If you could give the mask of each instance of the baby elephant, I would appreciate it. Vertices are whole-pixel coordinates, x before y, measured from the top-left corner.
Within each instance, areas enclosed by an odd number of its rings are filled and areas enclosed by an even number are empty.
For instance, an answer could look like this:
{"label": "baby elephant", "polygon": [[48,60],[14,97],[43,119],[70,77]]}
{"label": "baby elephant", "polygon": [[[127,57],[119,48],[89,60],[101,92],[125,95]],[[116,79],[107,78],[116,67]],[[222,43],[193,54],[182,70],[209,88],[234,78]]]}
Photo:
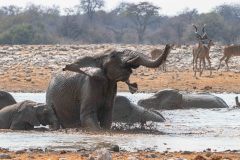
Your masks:
{"label": "baby elephant", "polygon": [[48,107],[44,104],[38,103],[31,101],[27,100],[22,102],[7,106],[0,110],[0,129],[24,130],[30,130],[34,128],[34,126],[45,125],[51,125],[54,127],[51,129],[58,129],[58,122],[57,117],[56,117],[52,108]]}

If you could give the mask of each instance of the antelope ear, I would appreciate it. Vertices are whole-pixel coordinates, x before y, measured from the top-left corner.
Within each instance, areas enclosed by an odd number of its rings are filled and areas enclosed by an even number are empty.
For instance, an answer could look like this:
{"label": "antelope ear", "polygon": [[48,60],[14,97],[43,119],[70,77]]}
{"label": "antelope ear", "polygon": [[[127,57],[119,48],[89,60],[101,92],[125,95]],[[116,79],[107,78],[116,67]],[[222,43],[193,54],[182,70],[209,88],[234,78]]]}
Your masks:
{"label": "antelope ear", "polygon": [[99,67],[97,66],[101,66],[97,63],[97,60],[92,57],[84,57],[80,59],[79,59],[75,62],[71,64],[65,66],[65,68],[63,68],[63,71],[70,71],[79,73],[84,74],[90,77],[95,78],[105,78],[103,70]]}

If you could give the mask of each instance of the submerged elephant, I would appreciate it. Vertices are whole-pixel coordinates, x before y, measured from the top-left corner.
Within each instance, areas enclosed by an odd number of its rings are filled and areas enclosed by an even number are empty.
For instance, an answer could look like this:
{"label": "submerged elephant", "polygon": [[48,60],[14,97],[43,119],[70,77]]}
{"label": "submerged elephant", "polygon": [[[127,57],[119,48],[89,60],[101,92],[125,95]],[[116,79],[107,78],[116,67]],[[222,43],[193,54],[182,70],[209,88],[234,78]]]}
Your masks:
{"label": "submerged elephant", "polygon": [[75,62],[69,65],[66,65],[63,70],[67,72],[62,72],[53,77],[49,84],[46,94],[46,99],[47,105],[55,108],[57,116],[61,124],[65,128],[67,128],[79,126],[93,130],[106,129],[110,129],[112,122],[112,115],[114,99],[116,94],[118,81],[124,81],[129,87],[130,92],[134,93],[137,89],[137,83],[130,84],[129,80],[132,70],[138,68],[140,65],[152,68],[157,67],[165,61],[169,52],[170,46],[166,45],[164,53],[155,60],[150,59],[141,53],[129,50],[119,51],[113,50],[109,50],[100,55],[96,55],[91,57],[85,56],[79,59]]}
{"label": "submerged elephant", "polygon": [[17,103],[13,97],[10,93],[4,91],[0,91],[0,109],[4,108],[3,107]]}
{"label": "submerged elephant", "polygon": [[130,102],[126,97],[122,96],[116,96],[116,97],[113,109],[113,121],[116,122],[134,123],[139,122],[144,123],[147,121],[160,122],[164,122],[165,120],[165,119],[161,114],[156,111],[152,110],[148,110],[142,107]]}
{"label": "submerged elephant", "polygon": [[25,101],[8,106],[7,106],[0,110],[0,129],[4,129],[23,130],[29,130],[34,128],[34,126],[45,125],[51,125],[56,127],[51,129],[58,129],[58,121],[56,115],[55,117],[54,111],[50,108],[43,104],[38,103],[31,101],[27,100]]}
{"label": "submerged elephant", "polygon": [[189,93],[180,93],[179,91],[172,89],[167,89],[158,92],[149,98],[140,100],[137,104],[146,108],[153,108],[158,110],[165,109],[180,109],[199,108],[228,108],[228,106],[223,99],[208,93],[201,93],[197,94]]}

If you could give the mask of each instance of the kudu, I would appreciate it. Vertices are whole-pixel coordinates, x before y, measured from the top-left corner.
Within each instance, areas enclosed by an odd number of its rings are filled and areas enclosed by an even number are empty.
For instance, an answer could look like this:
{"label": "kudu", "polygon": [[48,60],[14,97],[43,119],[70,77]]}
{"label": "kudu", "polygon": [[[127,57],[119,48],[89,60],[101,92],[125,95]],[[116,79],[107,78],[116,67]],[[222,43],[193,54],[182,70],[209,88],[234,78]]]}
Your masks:
{"label": "kudu", "polygon": [[[153,49],[150,53],[152,59],[154,60],[162,54],[163,54],[164,50],[160,49]],[[164,61],[164,62],[161,66],[160,65],[158,69],[159,69],[165,72],[167,71],[166,66],[166,61]],[[171,45],[170,46],[170,52],[171,50],[174,46],[174,44],[173,44]]]}
{"label": "kudu", "polygon": [[[205,25],[203,26],[202,31],[202,35],[199,34],[198,31],[197,27],[194,24],[193,26],[195,29],[196,30],[195,33],[197,40],[199,41],[197,46],[194,47],[192,52],[193,56],[193,66],[194,76],[196,76],[196,73],[198,69],[197,66],[198,60],[199,58],[199,66],[200,76],[202,75],[203,71],[206,67],[205,59],[207,59],[210,69],[210,76],[212,75],[211,64],[209,53],[210,49],[211,46],[214,45],[212,41],[213,40],[209,40],[207,34],[205,30]],[[208,41],[208,42],[206,41],[207,39]],[[203,68],[202,66],[203,63]]]}
{"label": "kudu", "polygon": [[229,68],[228,63],[229,59],[233,56],[240,56],[240,45],[233,45],[229,46],[226,46],[224,49],[224,54],[222,58],[221,57],[218,69],[220,69],[221,63],[225,58],[226,67],[227,65],[227,69],[229,72]]}

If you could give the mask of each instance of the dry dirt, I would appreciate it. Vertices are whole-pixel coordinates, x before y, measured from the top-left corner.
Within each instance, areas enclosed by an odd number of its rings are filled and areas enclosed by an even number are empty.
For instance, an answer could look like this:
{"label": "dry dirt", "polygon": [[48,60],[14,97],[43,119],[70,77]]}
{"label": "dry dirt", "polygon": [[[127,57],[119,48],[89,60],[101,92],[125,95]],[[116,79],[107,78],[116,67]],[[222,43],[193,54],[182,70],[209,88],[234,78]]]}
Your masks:
{"label": "dry dirt", "polygon": [[[240,153],[228,152],[173,152],[153,152],[151,151],[147,152],[143,151],[137,152],[125,152],[119,151],[121,152],[112,152],[111,155],[113,160],[240,160]],[[32,160],[32,159],[37,160],[86,160],[97,159],[98,155],[97,151],[90,152],[86,153],[81,152],[53,151],[49,151],[45,152],[41,151],[23,151],[13,152],[2,149],[1,151],[0,149],[0,156],[2,155],[9,156],[9,158],[7,159],[25,160],[27,159]]]}
{"label": "dry dirt", "polygon": [[[88,45],[26,45],[0,46],[0,89],[2,90],[18,92],[45,92],[52,75],[60,70],[67,64],[72,62],[81,56],[98,54],[110,48],[125,49],[130,49],[142,52],[149,56],[150,51],[155,48],[163,48],[163,45],[131,45],[109,44],[102,44],[100,45],[94,44]],[[192,67],[192,46],[183,46],[179,48],[174,48],[169,55],[167,65],[168,72],[164,73],[160,71],[156,71],[152,69],[141,67],[135,70],[131,77],[131,82],[137,82],[139,87],[138,86],[140,92],[154,92],[166,88],[171,88],[188,91],[198,91],[221,92],[240,92],[240,65],[238,57],[231,58],[229,64],[231,71],[227,72],[224,63],[219,71],[216,70],[219,64],[219,60],[222,56],[223,46],[217,45],[211,48],[210,53],[213,71],[213,75],[209,78],[209,71],[204,71],[203,76],[201,77],[197,76],[197,78],[193,76]],[[118,91],[128,91],[127,86],[123,83],[119,83]]]}
{"label": "dry dirt", "polygon": [[[214,71],[212,76],[210,78],[208,71],[204,72],[204,74],[200,77],[194,77],[192,71],[184,71],[172,72],[174,71],[166,72],[157,72],[154,70],[143,69],[139,69],[135,74],[131,76],[130,81],[138,83],[139,92],[154,92],[158,91],[162,89],[170,88],[177,89],[185,91],[193,91],[224,92],[231,92],[240,93],[240,82],[239,84],[240,77],[240,73],[230,72],[222,72]],[[0,75],[0,89],[2,90],[16,92],[45,92],[47,88],[49,82],[51,78],[51,71],[47,68],[41,67],[31,67],[31,71],[26,78],[24,67],[20,66],[14,66],[10,69],[3,73],[5,74]],[[118,91],[128,91],[128,88],[126,84],[120,82],[118,85]]]}

